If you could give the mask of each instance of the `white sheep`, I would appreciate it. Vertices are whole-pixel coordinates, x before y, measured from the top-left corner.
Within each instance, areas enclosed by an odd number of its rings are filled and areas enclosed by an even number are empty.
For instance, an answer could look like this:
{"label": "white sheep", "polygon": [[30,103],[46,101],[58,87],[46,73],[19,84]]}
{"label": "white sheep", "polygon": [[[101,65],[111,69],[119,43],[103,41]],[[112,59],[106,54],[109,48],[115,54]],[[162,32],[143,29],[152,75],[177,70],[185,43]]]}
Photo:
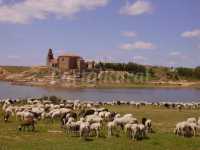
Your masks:
{"label": "white sheep", "polygon": [[184,132],[183,134],[184,130],[183,132],[185,125],[186,127],[187,122],[183,121],[184,122],[180,122],[176,124],[176,127],[174,131],[175,135],[183,136]]}
{"label": "white sheep", "polygon": [[118,112],[115,116],[115,118],[120,118],[121,116]]}
{"label": "white sheep", "polygon": [[34,114],[28,111],[24,110],[21,115],[22,115],[22,120],[25,120],[27,118],[34,118]]}
{"label": "white sheep", "polygon": [[80,127],[80,137],[84,136],[85,138],[89,136],[90,130],[90,126],[89,122],[81,122]]}
{"label": "white sheep", "polygon": [[71,120],[72,121],[68,121],[65,125],[66,129],[66,131],[68,134],[72,132],[75,132],[76,133],[80,131],[80,126],[81,122],[80,121],[74,122]]}
{"label": "white sheep", "polygon": [[100,123],[104,120],[99,116],[94,114],[92,115],[90,115],[86,116],[86,122],[93,123]]}
{"label": "white sheep", "polygon": [[195,123],[188,123],[188,125],[192,128],[193,134],[193,136],[196,136],[198,128],[198,125]]}
{"label": "white sheep", "polygon": [[52,112],[51,117],[53,119],[58,118],[62,115],[61,114],[60,110],[59,110]]}
{"label": "white sheep", "polygon": [[196,118],[192,117],[193,118],[188,118],[187,121],[189,123],[197,123],[197,122]]}
{"label": "white sheep", "polygon": [[112,119],[111,114],[112,116],[111,112],[105,112],[105,119],[106,121],[110,121]]}
{"label": "white sheep", "polygon": [[188,136],[195,135],[196,134],[194,129],[195,129],[193,125],[193,123],[189,123],[186,121],[182,122],[180,122],[176,124],[176,127],[174,131],[176,135],[183,136]]}
{"label": "white sheep", "polygon": [[114,121],[116,125],[121,127],[123,129],[125,124],[129,124],[127,123],[133,124],[137,124],[138,122],[136,118],[130,117],[122,117],[118,118],[115,118]]}
{"label": "white sheep", "polygon": [[5,113],[10,115],[11,117],[11,115],[14,116],[13,108],[14,107],[10,106],[5,109]]}
{"label": "white sheep", "polygon": [[131,136],[133,140],[137,140],[139,137],[140,128],[139,127],[137,124],[132,124],[131,128],[130,132],[131,130]]}
{"label": "white sheep", "polygon": [[145,123],[145,125],[147,132],[151,133],[152,131],[152,121],[149,119],[147,119]]}
{"label": "white sheep", "polygon": [[127,123],[124,127],[124,131],[126,135],[130,138],[132,137],[131,132],[131,128],[133,124],[128,123],[128,125]]}
{"label": "white sheep", "polygon": [[142,124],[138,124],[139,130],[139,136],[140,138],[144,138],[146,134],[146,127]]}
{"label": "white sheep", "polygon": [[198,119],[197,125],[198,124],[199,127],[200,125],[200,116]]}
{"label": "white sheep", "polygon": [[112,122],[108,122],[107,126],[108,130],[108,137],[112,136],[113,135],[113,131],[116,127],[116,124],[113,120]]}
{"label": "white sheep", "polygon": [[103,112],[99,112],[99,114],[98,114],[101,118],[105,118],[105,114],[108,112],[104,111],[101,111]]}
{"label": "white sheep", "polygon": [[101,124],[99,123],[94,123],[90,125],[90,132],[95,131],[96,135],[96,137],[99,137],[101,126]]}
{"label": "white sheep", "polygon": [[122,117],[133,117],[133,115],[131,114],[126,114]]}

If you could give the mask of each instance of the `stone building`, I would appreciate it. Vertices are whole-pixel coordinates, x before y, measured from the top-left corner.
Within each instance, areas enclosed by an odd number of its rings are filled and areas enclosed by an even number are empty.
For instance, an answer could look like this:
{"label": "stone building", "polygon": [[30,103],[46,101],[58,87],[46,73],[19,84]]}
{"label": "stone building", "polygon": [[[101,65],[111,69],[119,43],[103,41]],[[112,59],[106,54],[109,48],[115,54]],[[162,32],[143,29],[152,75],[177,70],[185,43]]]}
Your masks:
{"label": "stone building", "polygon": [[49,70],[55,70],[61,73],[68,72],[79,72],[79,73],[85,70],[89,69],[93,69],[94,67],[94,62],[87,62],[81,57],[77,55],[69,54],[65,54],[61,55],[56,58],[54,56],[52,49],[49,49],[48,55],[47,58],[47,65],[49,68]]}

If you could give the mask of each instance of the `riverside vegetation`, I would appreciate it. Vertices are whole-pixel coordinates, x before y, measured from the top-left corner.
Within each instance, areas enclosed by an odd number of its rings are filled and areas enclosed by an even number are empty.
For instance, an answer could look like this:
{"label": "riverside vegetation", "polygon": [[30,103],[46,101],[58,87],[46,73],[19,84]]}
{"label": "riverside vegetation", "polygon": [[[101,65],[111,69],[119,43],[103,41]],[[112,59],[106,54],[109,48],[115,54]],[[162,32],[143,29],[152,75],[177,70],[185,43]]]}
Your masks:
{"label": "riverside vegetation", "polygon": [[0,79],[2,80],[11,81],[16,84],[25,84],[43,86],[73,87],[100,87],[112,88],[116,87],[118,88],[123,87],[127,88],[138,87],[200,87],[200,67],[192,68],[183,68],[185,67],[174,68],[154,66],[146,66],[133,63],[103,63],[101,62],[96,65],[94,70],[87,70],[80,75],[74,74],[60,74],[56,72],[50,74],[47,67],[31,67],[9,66],[0,66]]}

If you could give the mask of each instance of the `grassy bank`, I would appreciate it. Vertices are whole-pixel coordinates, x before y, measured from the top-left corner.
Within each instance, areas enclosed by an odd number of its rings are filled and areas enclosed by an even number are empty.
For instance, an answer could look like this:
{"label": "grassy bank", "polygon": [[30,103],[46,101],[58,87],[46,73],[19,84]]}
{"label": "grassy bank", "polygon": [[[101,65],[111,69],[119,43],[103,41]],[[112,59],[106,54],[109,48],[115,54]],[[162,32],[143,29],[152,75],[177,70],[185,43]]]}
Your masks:
{"label": "grassy bank", "polygon": [[110,83],[112,84],[108,84],[104,83],[106,84],[98,84],[97,83],[96,88],[178,88],[183,87],[177,84],[172,84],[174,85],[170,84],[163,84],[157,85],[159,84],[145,83],[123,83],[119,84],[119,83],[114,84]]}
{"label": "grassy bank", "polygon": [[21,73],[25,71],[27,71],[31,69],[31,67],[25,66],[0,66],[0,67],[10,73]]}
{"label": "grassy bank", "polygon": [[121,133],[119,137],[115,137],[107,138],[105,131],[101,133],[101,138],[90,138],[90,140],[86,141],[78,137],[74,137],[68,136],[64,133],[50,133],[47,131],[60,131],[59,122],[40,121],[36,126],[37,131],[33,133],[31,132],[18,132],[16,129],[19,123],[15,121],[15,118],[12,118],[11,122],[5,124],[2,120],[2,114],[1,112],[0,129],[0,150],[39,150],[60,150],[58,149],[67,150],[130,150],[199,150],[200,146],[200,137],[187,138],[177,137],[172,133],[174,127],[177,122],[184,120],[188,117],[196,117],[200,116],[200,110],[184,110],[180,112],[176,110],[171,110],[163,108],[141,107],[143,108],[137,109],[132,106],[109,106],[108,108],[114,111],[118,111],[122,114],[127,113],[132,113],[136,118],[140,119],[145,116],[153,120],[153,128],[155,131],[155,133],[148,135],[148,138],[141,141],[133,141],[128,139],[125,135]]}

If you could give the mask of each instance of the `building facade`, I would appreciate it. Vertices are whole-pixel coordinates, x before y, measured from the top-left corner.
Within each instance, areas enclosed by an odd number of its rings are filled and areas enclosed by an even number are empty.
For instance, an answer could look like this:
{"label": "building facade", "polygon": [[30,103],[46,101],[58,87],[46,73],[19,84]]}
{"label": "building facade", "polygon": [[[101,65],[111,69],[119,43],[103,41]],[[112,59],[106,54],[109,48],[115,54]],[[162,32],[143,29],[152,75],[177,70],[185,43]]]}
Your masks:
{"label": "building facade", "polygon": [[47,57],[47,65],[50,71],[51,69],[51,71],[55,70],[61,73],[68,72],[81,72],[87,69],[93,69],[95,63],[93,62],[87,62],[81,57],[77,55],[67,54],[65,54],[61,55],[56,58],[55,57],[52,49],[49,49]]}

